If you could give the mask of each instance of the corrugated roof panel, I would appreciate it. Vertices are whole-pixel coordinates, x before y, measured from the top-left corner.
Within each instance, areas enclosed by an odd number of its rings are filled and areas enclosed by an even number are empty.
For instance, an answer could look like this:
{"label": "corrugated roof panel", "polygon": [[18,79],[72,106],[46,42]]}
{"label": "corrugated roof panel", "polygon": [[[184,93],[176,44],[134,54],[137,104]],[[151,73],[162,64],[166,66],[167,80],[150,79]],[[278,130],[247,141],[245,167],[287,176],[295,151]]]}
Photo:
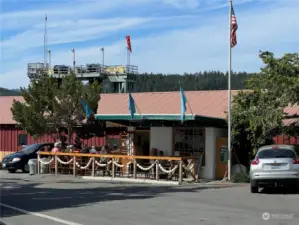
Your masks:
{"label": "corrugated roof panel", "polygon": [[[214,91],[184,91],[188,102],[187,105],[187,110],[186,114],[192,114],[203,116],[225,119],[228,106],[227,90],[219,90]],[[147,114],[180,114],[180,92],[145,92],[143,93],[132,93],[136,106],[136,113]],[[99,114],[117,114],[115,115],[129,114],[128,103],[128,93],[116,93],[114,94],[101,94],[101,98],[97,112]],[[23,101],[23,98],[19,96],[16,97],[12,96],[0,96],[0,103],[1,108],[0,119],[0,124],[15,124],[15,122],[12,118],[12,114],[10,109],[14,98],[19,101]],[[294,106],[285,108],[285,112],[291,115],[299,114],[299,106]],[[239,91],[232,91],[232,96],[236,95]]]}

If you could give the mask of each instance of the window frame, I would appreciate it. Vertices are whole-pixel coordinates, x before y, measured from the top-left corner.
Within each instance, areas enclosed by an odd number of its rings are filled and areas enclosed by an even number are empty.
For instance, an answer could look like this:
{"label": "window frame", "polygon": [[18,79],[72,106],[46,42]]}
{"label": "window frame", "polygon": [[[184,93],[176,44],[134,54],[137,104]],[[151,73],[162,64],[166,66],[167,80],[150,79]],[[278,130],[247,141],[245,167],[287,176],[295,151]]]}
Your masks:
{"label": "window frame", "polygon": [[[22,133],[23,134],[18,134],[18,146],[23,146],[26,145],[24,146],[28,145],[28,134]],[[25,144],[23,143],[24,140]],[[23,141],[22,140],[23,138]]]}
{"label": "window frame", "polygon": [[[203,127],[174,127],[173,132],[173,144],[174,142],[173,151],[174,153],[179,152],[180,157],[181,156],[192,156],[199,157],[199,153],[203,156],[202,161],[202,165],[200,166],[205,166],[205,157],[206,153],[205,138],[205,128]],[[201,142],[194,149],[194,145],[197,138],[201,139],[202,144]],[[180,140],[176,139],[178,135],[177,132],[186,133],[181,136]],[[177,148],[176,144],[181,144],[186,145],[182,148],[184,149]],[[191,149],[188,149],[191,145]],[[185,147],[187,146],[187,149]]]}

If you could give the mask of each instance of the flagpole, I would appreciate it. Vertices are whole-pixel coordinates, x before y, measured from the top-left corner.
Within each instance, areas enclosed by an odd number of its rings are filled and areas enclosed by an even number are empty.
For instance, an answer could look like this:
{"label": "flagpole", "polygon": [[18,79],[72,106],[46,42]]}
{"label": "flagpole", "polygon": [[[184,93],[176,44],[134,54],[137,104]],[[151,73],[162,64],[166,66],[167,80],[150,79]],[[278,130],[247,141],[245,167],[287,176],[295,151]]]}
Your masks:
{"label": "flagpole", "polygon": [[45,24],[44,29],[44,67],[46,70],[47,62],[47,53],[48,55],[47,50],[47,15],[45,15],[45,21],[43,22],[45,22],[44,26]]}
{"label": "flagpole", "polygon": [[128,46],[127,48],[127,62],[128,70],[130,67],[130,50]]}
{"label": "flagpole", "polygon": [[227,164],[228,168],[227,173],[228,171],[228,180],[231,180],[231,80],[232,62],[232,50],[231,46],[232,28],[232,0],[229,0],[229,59],[228,82],[228,160]]}

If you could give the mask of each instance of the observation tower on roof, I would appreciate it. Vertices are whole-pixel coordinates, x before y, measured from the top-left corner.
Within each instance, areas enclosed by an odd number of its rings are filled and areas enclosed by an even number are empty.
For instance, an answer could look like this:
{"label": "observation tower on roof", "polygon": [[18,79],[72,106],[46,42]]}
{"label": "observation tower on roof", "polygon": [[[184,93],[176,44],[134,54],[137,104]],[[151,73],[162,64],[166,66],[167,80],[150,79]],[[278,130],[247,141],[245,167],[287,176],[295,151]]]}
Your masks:
{"label": "observation tower on roof", "polygon": [[103,85],[103,92],[116,93],[122,93],[133,92],[136,79],[136,75],[138,75],[138,67],[133,65],[118,65],[108,66],[100,64],[91,64],[76,66],[74,67],[66,65],[55,65],[52,67],[48,62],[46,65],[43,63],[28,63],[27,71],[27,75],[30,80],[35,80],[39,78],[42,74],[47,74],[52,77],[57,79],[58,81],[62,79],[62,77],[68,75],[72,73],[76,74],[77,79],[90,82],[97,81]]}

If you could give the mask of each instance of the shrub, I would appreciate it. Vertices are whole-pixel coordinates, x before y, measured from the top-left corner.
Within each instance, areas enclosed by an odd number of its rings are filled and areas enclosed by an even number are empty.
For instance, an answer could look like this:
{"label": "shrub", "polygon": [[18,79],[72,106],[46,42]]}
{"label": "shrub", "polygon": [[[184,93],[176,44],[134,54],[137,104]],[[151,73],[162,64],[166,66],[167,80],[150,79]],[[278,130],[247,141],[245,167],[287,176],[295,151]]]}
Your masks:
{"label": "shrub", "polygon": [[237,173],[239,174],[235,174],[232,178],[232,181],[235,183],[249,183],[249,175],[247,173],[243,174],[244,173]]}

